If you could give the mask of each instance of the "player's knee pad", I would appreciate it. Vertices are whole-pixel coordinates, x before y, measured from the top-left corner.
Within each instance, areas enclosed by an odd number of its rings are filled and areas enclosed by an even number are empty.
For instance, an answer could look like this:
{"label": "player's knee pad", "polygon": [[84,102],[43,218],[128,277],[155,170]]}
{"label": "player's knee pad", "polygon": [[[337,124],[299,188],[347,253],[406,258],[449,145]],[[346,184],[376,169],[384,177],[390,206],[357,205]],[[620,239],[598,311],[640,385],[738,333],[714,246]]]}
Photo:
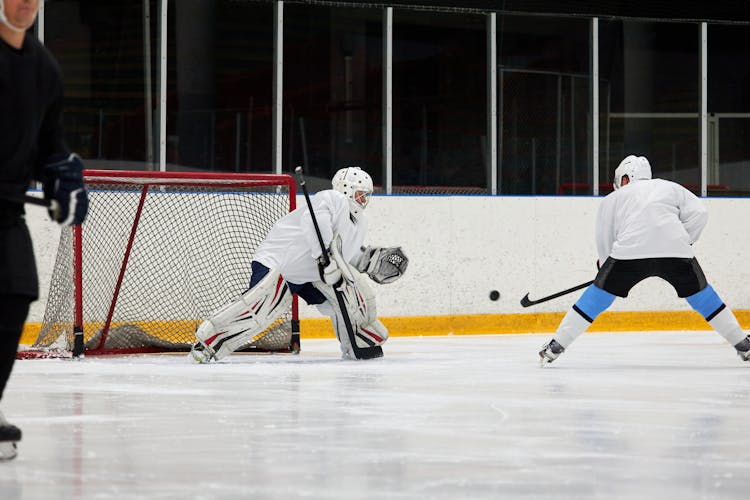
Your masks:
{"label": "player's knee pad", "polygon": [[230,354],[242,346],[258,340],[266,334],[266,329],[278,318],[287,311],[291,304],[291,291],[278,270],[271,270],[265,277],[252,288],[243,294],[240,299],[223,307],[210,318],[201,323],[195,335],[213,359],[218,360]]}
{"label": "player's knee pad", "polygon": [[720,312],[725,306],[722,300],[711,286],[709,285],[700,291],[690,296],[686,297],[686,300],[692,308],[704,317],[708,321],[709,321]]}
{"label": "player's knee pad", "polygon": [[583,294],[578,300],[573,307],[582,317],[591,323],[598,315],[609,307],[615,299],[614,295],[592,284],[587,288]]}

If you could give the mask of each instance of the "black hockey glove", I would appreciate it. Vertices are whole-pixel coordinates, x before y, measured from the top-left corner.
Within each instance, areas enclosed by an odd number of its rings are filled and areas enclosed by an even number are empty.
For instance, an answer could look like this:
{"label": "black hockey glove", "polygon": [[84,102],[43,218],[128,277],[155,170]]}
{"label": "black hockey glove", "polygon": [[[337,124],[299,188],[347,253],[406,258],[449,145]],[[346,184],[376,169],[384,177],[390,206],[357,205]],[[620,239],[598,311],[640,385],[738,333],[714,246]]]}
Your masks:
{"label": "black hockey glove", "polygon": [[44,193],[45,199],[56,202],[48,210],[51,218],[62,225],[77,225],[84,222],[88,209],[88,196],[84,186],[83,177],[83,165],[80,159],[74,152],[68,155],[54,155],[49,158],[44,168]]}

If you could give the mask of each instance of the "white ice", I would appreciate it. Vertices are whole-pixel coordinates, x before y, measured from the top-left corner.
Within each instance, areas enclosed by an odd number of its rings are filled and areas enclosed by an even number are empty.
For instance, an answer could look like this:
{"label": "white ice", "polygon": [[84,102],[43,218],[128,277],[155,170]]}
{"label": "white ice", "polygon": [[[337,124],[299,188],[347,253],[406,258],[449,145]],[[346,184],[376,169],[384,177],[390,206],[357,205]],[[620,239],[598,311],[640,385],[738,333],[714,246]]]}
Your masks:
{"label": "white ice", "polygon": [[306,340],[301,355],[236,355],[219,365],[192,365],[181,355],[152,355],[64,360],[18,360],[2,404],[7,418],[25,432],[17,460],[0,464],[0,498],[4,500],[59,499],[548,499],[750,499],[750,363],[742,363],[728,344],[712,331],[585,334],[551,366],[540,368],[536,356],[547,335],[458,336],[390,339],[383,359],[368,361],[342,361],[335,340]]}

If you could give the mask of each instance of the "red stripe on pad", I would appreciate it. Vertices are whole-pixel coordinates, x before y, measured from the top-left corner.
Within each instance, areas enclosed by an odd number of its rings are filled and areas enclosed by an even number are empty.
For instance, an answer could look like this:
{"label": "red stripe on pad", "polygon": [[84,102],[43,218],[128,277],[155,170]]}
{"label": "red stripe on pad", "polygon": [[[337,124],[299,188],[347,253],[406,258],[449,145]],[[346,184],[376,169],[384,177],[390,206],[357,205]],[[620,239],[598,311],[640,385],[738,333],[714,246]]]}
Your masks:
{"label": "red stripe on pad", "polygon": [[375,333],[364,328],[361,328],[360,326],[360,330],[367,334],[371,337],[375,339],[377,341],[382,343],[384,340],[376,334]]}
{"label": "red stripe on pad", "polygon": [[225,331],[221,331],[210,337],[204,341],[205,344],[209,344],[210,345],[218,336],[223,334],[227,332]]}
{"label": "red stripe on pad", "polygon": [[278,297],[279,290],[283,282],[284,281],[282,276],[279,276],[279,277],[277,281],[274,297],[273,296],[272,302],[276,300],[277,295]]}

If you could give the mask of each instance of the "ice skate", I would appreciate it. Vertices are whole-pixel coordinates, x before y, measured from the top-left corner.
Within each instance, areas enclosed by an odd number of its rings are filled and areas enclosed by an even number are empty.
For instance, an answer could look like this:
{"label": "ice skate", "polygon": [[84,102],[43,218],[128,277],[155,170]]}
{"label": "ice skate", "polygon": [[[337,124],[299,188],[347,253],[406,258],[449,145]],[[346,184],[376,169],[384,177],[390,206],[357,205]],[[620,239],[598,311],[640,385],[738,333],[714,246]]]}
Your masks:
{"label": "ice skate", "polygon": [[542,349],[539,353],[540,358],[540,362],[542,366],[551,363],[559,357],[559,355],[565,351],[564,347],[557,342],[556,340],[552,339],[549,343],[545,344]]}
{"label": "ice skate", "polygon": [[734,346],[737,351],[738,356],[744,361],[750,361],[750,335]]}
{"label": "ice skate", "polygon": [[10,460],[16,457],[17,453],[17,442],[21,440],[22,434],[19,428],[7,422],[0,411],[0,461]]}
{"label": "ice skate", "polygon": [[208,363],[214,358],[214,354],[212,350],[200,342],[196,342],[192,347],[188,358],[197,363],[203,364]]}

